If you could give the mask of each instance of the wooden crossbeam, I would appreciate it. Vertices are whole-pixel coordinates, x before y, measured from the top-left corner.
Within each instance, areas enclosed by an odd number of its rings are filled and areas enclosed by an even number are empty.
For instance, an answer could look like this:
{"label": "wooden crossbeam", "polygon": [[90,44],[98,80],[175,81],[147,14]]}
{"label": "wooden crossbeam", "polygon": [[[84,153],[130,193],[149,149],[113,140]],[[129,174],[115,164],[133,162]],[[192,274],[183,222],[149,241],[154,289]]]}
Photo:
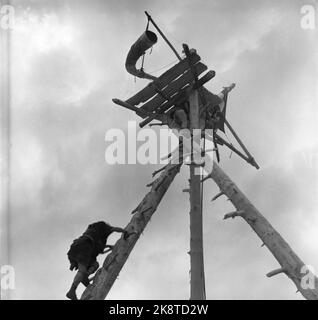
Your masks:
{"label": "wooden crossbeam", "polygon": [[250,161],[251,164],[258,169],[259,169],[259,167],[258,165],[243,143],[236,133],[234,129],[231,126],[227,120],[225,118],[225,124],[233,135],[237,141],[248,157]]}
{"label": "wooden crossbeam", "polygon": [[232,145],[226,141],[220,136],[216,133],[215,134],[216,143],[220,144],[221,145],[226,145],[229,149],[235,153],[247,162],[252,164],[251,159],[238,150]]}
{"label": "wooden crossbeam", "polygon": [[[148,112],[143,110],[128,103],[119,99],[115,98],[111,100],[116,104],[128,109],[135,112],[138,115],[142,117],[151,116],[153,116],[153,113]],[[161,120],[160,114],[156,114],[155,117],[156,119]]]}

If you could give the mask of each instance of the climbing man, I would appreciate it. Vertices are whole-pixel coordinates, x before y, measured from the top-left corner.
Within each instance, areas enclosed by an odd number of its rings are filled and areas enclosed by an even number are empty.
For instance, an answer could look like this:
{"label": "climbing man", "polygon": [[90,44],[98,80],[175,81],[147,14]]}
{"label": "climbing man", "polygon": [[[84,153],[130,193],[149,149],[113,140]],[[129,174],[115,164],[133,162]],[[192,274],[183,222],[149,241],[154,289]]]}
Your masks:
{"label": "climbing man", "polygon": [[89,225],[85,232],[78,238],[74,240],[67,254],[70,262],[70,271],[78,270],[71,287],[69,291],[67,292],[66,297],[72,300],[77,300],[76,289],[81,282],[86,286],[88,286],[89,282],[88,276],[94,273],[98,269],[99,265],[96,259],[99,254],[106,253],[112,250],[112,246],[106,245],[108,236],[114,232],[119,232],[124,234],[124,239],[126,240],[128,236],[128,232],[121,228],[112,226],[102,221],[99,221]]}

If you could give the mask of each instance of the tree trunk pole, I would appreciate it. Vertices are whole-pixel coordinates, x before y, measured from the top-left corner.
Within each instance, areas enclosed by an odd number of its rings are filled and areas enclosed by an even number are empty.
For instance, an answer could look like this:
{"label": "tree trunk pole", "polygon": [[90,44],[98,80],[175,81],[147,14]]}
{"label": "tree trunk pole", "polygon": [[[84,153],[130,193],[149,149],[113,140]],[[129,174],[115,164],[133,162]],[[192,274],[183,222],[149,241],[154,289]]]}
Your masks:
{"label": "tree trunk pole", "polygon": [[239,216],[243,218],[251,227],[262,241],[264,246],[266,246],[281,266],[281,268],[272,271],[267,274],[268,278],[274,276],[280,273],[284,273],[293,281],[296,286],[298,291],[308,300],[318,300],[318,278],[313,274],[308,272],[308,268],[300,258],[296,254],[288,244],[282,237],[262,215],[250,202],[246,197],[215,162],[211,175],[211,177],[219,187],[224,196],[225,194],[235,207],[237,211],[229,213],[224,216],[224,219],[233,218]]}
{"label": "tree trunk pole", "polygon": [[[203,252],[203,224],[202,219],[201,196],[201,184],[200,165],[194,163],[193,157],[190,166],[190,262],[191,266],[190,275],[190,300],[206,300],[205,291],[204,263]],[[190,129],[199,129],[199,108],[198,91],[194,90],[190,95],[189,99],[190,107]],[[200,144],[200,135],[193,134],[193,142]]]}
{"label": "tree trunk pole", "polygon": [[177,174],[179,172],[181,164],[168,164],[165,169],[161,174],[151,185],[151,189],[132,213],[135,213],[125,229],[131,235],[125,240],[121,237],[116,243],[111,253],[109,253],[104,261],[103,265],[96,273],[92,284],[89,285],[83,293],[81,300],[101,300],[105,299],[113,285],[133,248],[156,210],[161,200]]}

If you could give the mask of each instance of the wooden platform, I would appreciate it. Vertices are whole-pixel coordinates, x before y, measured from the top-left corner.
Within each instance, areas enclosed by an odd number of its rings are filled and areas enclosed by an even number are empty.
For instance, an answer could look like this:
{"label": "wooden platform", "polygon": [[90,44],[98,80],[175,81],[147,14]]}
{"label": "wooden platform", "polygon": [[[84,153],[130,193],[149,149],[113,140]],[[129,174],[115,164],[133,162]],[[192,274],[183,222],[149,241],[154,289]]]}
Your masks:
{"label": "wooden platform", "polygon": [[[193,73],[190,69],[190,62],[188,58],[185,58],[168,70],[157,79],[148,84],[147,86],[132,97],[124,101],[134,106],[139,106],[140,111],[146,111],[146,114],[150,112],[155,114],[158,113],[164,113],[180,101],[188,88],[194,84],[195,78]],[[193,70],[196,77],[199,77],[203,72],[207,70],[207,66],[200,61],[201,59],[194,50],[191,50],[190,55],[190,59],[193,66]],[[140,113],[141,117],[148,118],[147,116]]]}

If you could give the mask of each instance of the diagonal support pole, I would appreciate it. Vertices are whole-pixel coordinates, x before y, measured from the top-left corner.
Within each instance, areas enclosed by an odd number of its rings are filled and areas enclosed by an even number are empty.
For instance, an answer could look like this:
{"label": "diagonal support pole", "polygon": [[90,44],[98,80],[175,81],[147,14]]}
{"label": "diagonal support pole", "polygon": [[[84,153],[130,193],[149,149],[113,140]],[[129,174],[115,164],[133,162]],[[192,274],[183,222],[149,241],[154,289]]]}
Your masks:
{"label": "diagonal support pole", "polygon": [[235,207],[237,211],[226,216],[223,218],[234,218],[238,216],[244,219],[251,227],[273,255],[280,265],[282,267],[267,274],[268,278],[280,273],[285,273],[293,282],[296,286],[299,292],[308,300],[318,300],[318,278],[312,274],[308,274],[308,268],[292,249],[284,239],[272,226],[267,220],[252,204],[228,176],[223,171],[214,161],[214,166],[210,176],[219,187],[222,192],[226,195]]}
{"label": "diagonal support pole", "polygon": [[85,290],[81,298],[83,300],[104,300],[108,294],[135,245],[162,199],[180,169],[181,164],[169,164],[157,179],[152,183],[150,191],[146,195],[138,206],[134,211],[136,212],[128,224],[125,229],[130,235],[125,241],[123,236],[116,242],[111,253],[107,255],[102,267],[96,272],[93,282]]}
{"label": "diagonal support pole", "polygon": [[164,40],[168,45],[180,61],[182,60],[180,56],[176,50],[160,29],[154,21],[150,15],[146,10],[145,13],[148,19],[153,25],[162,37]]}
{"label": "diagonal support pole", "polygon": [[244,160],[248,163],[255,167],[255,163],[254,159],[246,156],[238,150],[232,145],[226,141],[216,133],[215,134],[216,143],[227,146],[229,149],[235,153]]}
{"label": "diagonal support pole", "polygon": [[252,164],[256,169],[259,169],[259,167],[255,160],[249,152],[241,140],[238,136],[235,131],[227,120],[226,118],[224,122],[232,134],[239,144],[246,154],[249,160],[248,162]]}

